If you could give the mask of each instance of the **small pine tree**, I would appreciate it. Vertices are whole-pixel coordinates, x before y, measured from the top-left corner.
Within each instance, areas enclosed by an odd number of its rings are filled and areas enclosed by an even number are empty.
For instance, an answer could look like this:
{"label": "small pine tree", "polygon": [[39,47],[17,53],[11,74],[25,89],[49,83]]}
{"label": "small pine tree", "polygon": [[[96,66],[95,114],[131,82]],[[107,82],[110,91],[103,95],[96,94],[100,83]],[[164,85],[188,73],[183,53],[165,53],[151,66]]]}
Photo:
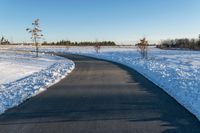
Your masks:
{"label": "small pine tree", "polygon": [[34,44],[36,48],[36,57],[38,57],[39,49],[39,45],[38,40],[42,38],[43,36],[43,34],[41,34],[42,30],[41,30],[39,25],[40,23],[39,24],[39,19],[37,19],[33,21],[32,26],[34,27],[30,28],[27,28],[26,31],[27,31],[31,34],[31,38],[34,42]]}
{"label": "small pine tree", "polygon": [[4,37],[2,36],[0,40],[0,44],[3,45],[5,45],[10,44],[9,40],[8,40]]}
{"label": "small pine tree", "polygon": [[4,37],[2,35],[0,42],[0,44],[3,44],[4,40]]}

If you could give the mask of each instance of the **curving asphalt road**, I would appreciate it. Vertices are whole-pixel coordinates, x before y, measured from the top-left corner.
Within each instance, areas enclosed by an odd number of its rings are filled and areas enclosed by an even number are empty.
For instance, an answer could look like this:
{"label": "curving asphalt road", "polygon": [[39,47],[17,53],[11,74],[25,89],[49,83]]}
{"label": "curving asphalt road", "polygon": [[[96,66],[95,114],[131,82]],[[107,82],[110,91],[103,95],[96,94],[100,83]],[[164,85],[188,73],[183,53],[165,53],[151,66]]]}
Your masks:
{"label": "curving asphalt road", "polygon": [[121,65],[101,60],[98,60],[86,57],[71,55],[61,55],[75,61],[76,67],[74,71],[59,83],[51,87],[45,92],[29,100],[17,107],[9,110],[4,114],[0,116],[0,133],[200,133],[200,123],[196,118],[158,87],[133,70]]}

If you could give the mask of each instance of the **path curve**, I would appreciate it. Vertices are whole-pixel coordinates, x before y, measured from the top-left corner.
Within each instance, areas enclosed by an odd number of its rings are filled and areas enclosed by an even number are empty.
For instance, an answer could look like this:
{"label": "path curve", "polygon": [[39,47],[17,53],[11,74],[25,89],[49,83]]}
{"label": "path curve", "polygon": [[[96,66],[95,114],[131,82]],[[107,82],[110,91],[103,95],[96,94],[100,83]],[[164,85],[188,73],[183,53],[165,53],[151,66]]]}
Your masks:
{"label": "path curve", "polygon": [[0,133],[200,133],[200,123],[196,118],[161,89],[135,71],[127,67],[117,64],[101,60],[75,55],[61,55],[72,60],[75,62],[76,66],[75,70],[59,83],[51,87],[45,92],[29,100],[17,107],[9,110],[4,114],[0,116]]}

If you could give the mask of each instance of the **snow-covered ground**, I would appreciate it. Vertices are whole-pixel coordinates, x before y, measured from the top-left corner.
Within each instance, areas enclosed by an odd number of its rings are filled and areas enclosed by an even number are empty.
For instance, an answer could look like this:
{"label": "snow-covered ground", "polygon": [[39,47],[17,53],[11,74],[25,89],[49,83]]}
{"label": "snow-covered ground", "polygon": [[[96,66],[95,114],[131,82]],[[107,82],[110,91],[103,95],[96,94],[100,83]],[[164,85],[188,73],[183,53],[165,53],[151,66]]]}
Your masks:
{"label": "snow-covered ground", "polygon": [[[140,55],[135,47],[125,47],[127,48],[119,47],[106,47],[102,48],[99,54],[96,53],[93,47],[71,47],[70,49],[59,47],[52,48],[44,47],[40,50],[48,52],[50,51],[53,52],[66,52],[94,57],[108,60],[120,63],[130,67],[134,69],[162,88],[164,90],[192,113],[200,120],[200,52],[196,51],[163,50],[152,48],[149,49],[149,59],[145,60],[141,59]],[[18,47],[18,49],[34,49],[27,47],[28,48]]]}
{"label": "snow-covered ground", "polygon": [[35,58],[35,54],[27,52],[26,53],[22,52],[18,52],[6,50],[0,50],[0,114],[4,112],[8,109],[18,105],[27,99],[38,94],[39,93],[43,91],[48,87],[54,84],[60,80],[73,70],[75,66],[73,62],[64,58],[59,57],[51,55],[43,54],[39,54],[39,58]]}

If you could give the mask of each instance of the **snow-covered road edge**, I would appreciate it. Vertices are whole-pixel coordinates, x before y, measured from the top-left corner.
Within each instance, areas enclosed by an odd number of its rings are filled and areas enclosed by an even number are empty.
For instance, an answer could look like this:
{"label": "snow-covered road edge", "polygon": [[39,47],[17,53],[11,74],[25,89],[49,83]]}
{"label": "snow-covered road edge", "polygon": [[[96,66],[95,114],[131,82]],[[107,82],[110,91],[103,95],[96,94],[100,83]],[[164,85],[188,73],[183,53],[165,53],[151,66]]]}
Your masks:
{"label": "snow-covered road edge", "polygon": [[[0,85],[0,110],[0,114],[4,113],[6,110],[14,107],[17,106],[26,100],[44,91],[49,87],[55,84],[65,77],[71,72],[72,72],[75,67],[75,66],[74,62],[65,58],[61,57],[59,57],[64,59],[60,60],[47,68],[48,69],[42,70],[39,72],[34,73],[31,75],[24,78],[11,83],[7,84]],[[1,92],[2,90],[3,92],[2,94]]]}

